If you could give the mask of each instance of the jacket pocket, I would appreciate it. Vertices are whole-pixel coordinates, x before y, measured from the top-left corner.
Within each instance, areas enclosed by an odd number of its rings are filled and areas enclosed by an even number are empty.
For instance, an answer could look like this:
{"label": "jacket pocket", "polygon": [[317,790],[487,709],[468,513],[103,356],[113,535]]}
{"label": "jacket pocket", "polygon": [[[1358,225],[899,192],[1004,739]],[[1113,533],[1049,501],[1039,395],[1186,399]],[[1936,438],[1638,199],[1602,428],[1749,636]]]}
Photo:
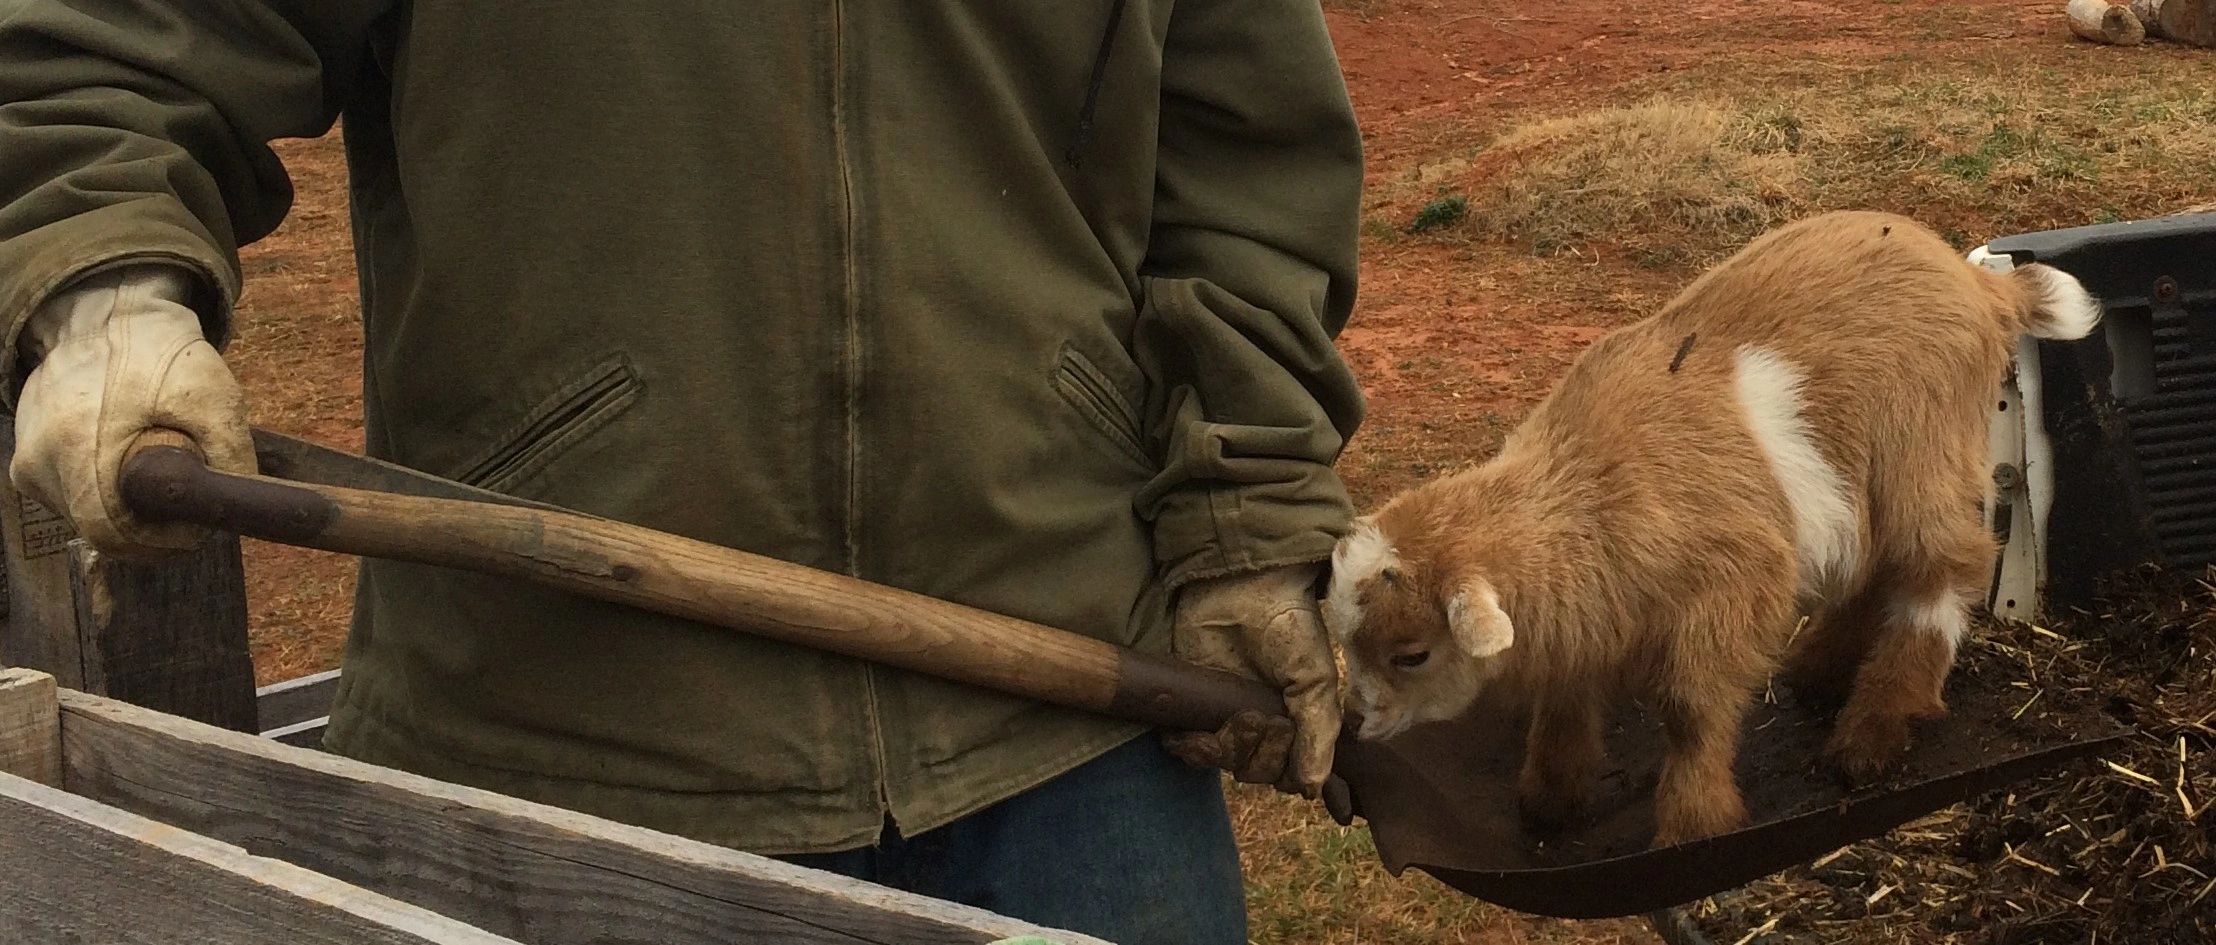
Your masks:
{"label": "jacket pocket", "polygon": [[1154,464],[1143,445],[1138,414],[1127,398],[1118,392],[1116,386],[1096,364],[1073,347],[1065,344],[1062,349],[1054,380],[1058,392],[1121,453],[1144,468],[1152,469]]}
{"label": "jacket pocket", "polygon": [[502,492],[542,470],[561,453],[602,427],[638,399],[640,384],[627,359],[618,356],[605,361],[535,406],[495,447],[472,464],[457,479],[463,483]]}

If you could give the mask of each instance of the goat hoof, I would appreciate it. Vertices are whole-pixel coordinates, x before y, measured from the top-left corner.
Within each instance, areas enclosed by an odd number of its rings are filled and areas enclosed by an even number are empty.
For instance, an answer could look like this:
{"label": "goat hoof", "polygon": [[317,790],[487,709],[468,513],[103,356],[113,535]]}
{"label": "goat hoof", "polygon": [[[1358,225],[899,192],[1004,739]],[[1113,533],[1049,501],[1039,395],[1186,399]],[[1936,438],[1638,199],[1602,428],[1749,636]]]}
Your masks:
{"label": "goat hoof", "polygon": [[1860,719],[1842,722],[1827,744],[1825,755],[1828,764],[1850,789],[1860,789],[1883,779],[1907,751],[1910,738],[1908,719],[1865,716]]}
{"label": "goat hoof", "polygon": [[1835,713],[1844,707],[1850,696],[1849,689],[1834,677],[1812,672],[1803,671],[1799,673],[1787,673],[1780,679],[1791,698],[1801,705],[1813,710],[1826,713]]}
{"label": "goat hoof", "polygon": [[1550,835],[1559,833],[1574,822],[1585,806],[1578,798],[1564,793],[1523,793],[1519,798],[1519,811],[1525,828],[1535,835]]}
{"label": "goat hoof", "polygon": [[1551,783],[1543,776],[1527,771],[1516,791],[1516,807],[1527,830],[1536,834],[1556,834],[1577,821],[1591,803],[1593,785],[1570,779],[1557,779],[1570,784]]}
{"label": "goat hoof", "polygon": [[1739,802],[1700,812],[1689,811],[1659,818],[1652,847],[1662,848],[1695,841],[1741,829],[1748,821],[1745,810]]}

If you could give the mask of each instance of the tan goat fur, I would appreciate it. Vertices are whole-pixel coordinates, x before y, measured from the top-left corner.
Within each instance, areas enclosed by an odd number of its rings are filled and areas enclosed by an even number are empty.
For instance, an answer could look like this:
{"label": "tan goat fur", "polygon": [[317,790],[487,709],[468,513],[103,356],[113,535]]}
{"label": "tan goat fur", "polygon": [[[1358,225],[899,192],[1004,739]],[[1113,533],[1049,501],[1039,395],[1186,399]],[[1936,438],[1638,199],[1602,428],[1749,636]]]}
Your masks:
{"label": "tan goat fur", "polygon": [[2018,334],[2077,339],[2096,327],[2100,308],[2073,277],[2037,264],[2002,275],[1975,266],[1914,220],[1866,211],[1812,216],[1765,234],[1691,284],[1656,315],[1597,340],[1490,461],[1413,487],[1362,518],[1338,547],[1323,610],[1347,663],[1350,711],[1362,738],[1387,738],[1414,724],[1460,716],[1488,686],[1530,713],[1521,806],[1535,824],[1559,826],[1590,800],[1603,762],[1604,715],[1623,698],[1639,697],[1662,716],[1669,747],[1656,795],[1657,846],[1678,843],[1743,826],[1746,813],[1732,773],[1743,717],[1774,674],[1810,695],[1843,703],[1825,754],[1854,781],[1877,777],[1907,749],[1912,721],[1944,715],[1942,687],[1997,550],[1979,512],[1988,488],[1986,427]]}

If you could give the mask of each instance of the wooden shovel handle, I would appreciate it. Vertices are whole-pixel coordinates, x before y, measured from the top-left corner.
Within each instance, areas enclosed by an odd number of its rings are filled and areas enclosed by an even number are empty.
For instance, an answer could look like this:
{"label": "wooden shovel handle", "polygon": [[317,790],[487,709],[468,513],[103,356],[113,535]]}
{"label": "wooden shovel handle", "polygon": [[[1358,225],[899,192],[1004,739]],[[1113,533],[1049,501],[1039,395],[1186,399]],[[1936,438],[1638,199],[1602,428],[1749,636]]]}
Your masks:
{"label": "wooden shovel handle", "polygon": [[1284,716],[1282,697],[1266,684],[924,595],[619,522],[574,513],[309,484],[211,471],[182,439],[157,430],[135,442],[121,474],[120,493],[133,512],[149,520],[187,522],[282,544],[487,573],[884,664],[1062,706],[1180,731],[1212,731],[1243,709]]}

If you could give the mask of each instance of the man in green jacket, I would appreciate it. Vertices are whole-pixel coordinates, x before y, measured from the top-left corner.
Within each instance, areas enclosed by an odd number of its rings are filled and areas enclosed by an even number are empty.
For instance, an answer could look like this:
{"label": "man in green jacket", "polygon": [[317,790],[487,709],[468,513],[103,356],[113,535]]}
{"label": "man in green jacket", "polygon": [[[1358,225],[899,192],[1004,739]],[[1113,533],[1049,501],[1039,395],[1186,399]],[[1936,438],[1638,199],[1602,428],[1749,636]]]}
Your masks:
{"label": "man in green jacket", "polygon": [[[1352,308],[1361,154],[1350,106],[1315,0],[1005,2],[535,3],[261,0],[0,0],[0,346],[19,432],[12,477],[111,555],[162,555],[199,537],[134,521],[114,495],[121,450],[148,427],[185,430],[219,468],[252,469],[241,395],[221,357],[242,283],[236,248],[267,235],[289,212],[290,182],[267,143],[344,127],[366,336],[364,396],[368,453],[433,473],[1258,676],[1285,688],[1297,724],[1171,735],[1182,758],[1314,796],[1338,729],[1336,675],[1315,614],[1314,580],[1350,510],[1332,465],[1362,413],[1359,391],[1331,341]],[[1135,726],[485,577],[367,560],[327,745],[370,761],[886,882],[1124,941],[1244,941],[1237,865],[1214,773],[1179,763]]]}

